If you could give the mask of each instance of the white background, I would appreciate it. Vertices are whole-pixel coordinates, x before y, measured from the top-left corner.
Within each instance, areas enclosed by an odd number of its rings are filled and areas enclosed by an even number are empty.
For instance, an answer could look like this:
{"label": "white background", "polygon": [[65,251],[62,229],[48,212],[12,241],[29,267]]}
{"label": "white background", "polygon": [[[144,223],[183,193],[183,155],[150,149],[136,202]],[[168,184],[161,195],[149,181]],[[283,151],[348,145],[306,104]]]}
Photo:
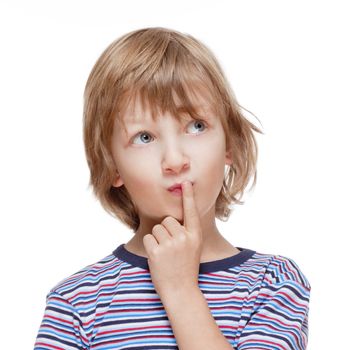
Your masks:
{"label": "white background", "polygon": [[[245,204],[235,209],[228,223],[217,222],[221,232],[233,245],[292,258],[307,277],[312,287],[310,305],[309,350],[340,349],[349,343],[350,293],[348,247],[350,201],[350,94],[351,68],[350,40],[351,24],[347,1],[81,1],[0,1],[0,83],[1,105],[0,147],[1,157],[1,292],[2,308],[1,349],[32,349],[44,310],[47,291],[62,279],[110,254],[118,245],[130,240],[132,233],[104,211],[88,188],[89,175],[84,153],[82,135],[82,118],[83,90],[90,70],[102,51],[116,38],[129,31],[150,26],[161,26],[192,34],[213,50],[224,70],[240,103],[258,117],[262,124],[265,135],[256,135],[259,146],[258,179],[255,189],[247,195]],[[247,117],[260,126],[249,113]]]}

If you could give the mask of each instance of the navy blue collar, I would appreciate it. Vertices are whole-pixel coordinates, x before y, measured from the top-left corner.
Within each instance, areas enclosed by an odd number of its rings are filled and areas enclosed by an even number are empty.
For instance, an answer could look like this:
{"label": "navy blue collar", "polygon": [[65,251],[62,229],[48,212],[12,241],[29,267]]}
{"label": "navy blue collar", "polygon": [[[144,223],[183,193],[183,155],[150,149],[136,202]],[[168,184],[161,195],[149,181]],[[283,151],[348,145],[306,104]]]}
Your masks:
{"label": "navy blue collar", "polygon": [[[208,273],[212,272],[225,270],[233,267],[238,266],[246,261],[253,256],[256,252],[252,250],[244,248],[238,247],[236,248],[240,250],[240,252],[230,257],[218,260],[207,262],[200,263],[199,269],[199,273]],[[133,266],[142,268],[146,270],[149,270],[148,262],[146,257],[140,256],[133,253],[127,250],[124,246],[124,244],[120,244],[113,252],[114,255],[121,260],[128,263]]]}

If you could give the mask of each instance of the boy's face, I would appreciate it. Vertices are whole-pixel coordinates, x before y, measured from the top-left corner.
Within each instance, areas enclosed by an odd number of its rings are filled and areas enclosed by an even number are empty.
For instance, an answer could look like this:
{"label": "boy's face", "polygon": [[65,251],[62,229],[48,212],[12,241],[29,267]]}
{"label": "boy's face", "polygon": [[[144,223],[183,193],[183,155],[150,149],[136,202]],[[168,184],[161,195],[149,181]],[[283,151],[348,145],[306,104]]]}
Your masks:
{"label": "boy's face", "polygon": [[118,171],[113,186],[118,187],[124,185],[137,208],[142,226],[151,228],[162,221],[167,216],[172,216],[182,223],[183,217],[182,197],[171,193],[168,188],[176,183],[180,183],[185,180],[193,181],[193,187],[196,204],[200,217],[209,216],[214,219],[214,213],[215,203],[223,183],[225,166],[233,163],[226,152],[225,135],[220,119],[209,110],[209,106],[205,99],[199,96],[196,100],[196,105],[201,106],[200,115],[204,117],[204,121],[194,120],[189,116],[185,116],[179,121],[167,113],[153,121],[149,111],[142,110],[138,98],[136,101],[134,113],[131,113],[131,109],[127,108],[123,116],[126,126],[127,134],[116,119],[111,142],[113,158]]}

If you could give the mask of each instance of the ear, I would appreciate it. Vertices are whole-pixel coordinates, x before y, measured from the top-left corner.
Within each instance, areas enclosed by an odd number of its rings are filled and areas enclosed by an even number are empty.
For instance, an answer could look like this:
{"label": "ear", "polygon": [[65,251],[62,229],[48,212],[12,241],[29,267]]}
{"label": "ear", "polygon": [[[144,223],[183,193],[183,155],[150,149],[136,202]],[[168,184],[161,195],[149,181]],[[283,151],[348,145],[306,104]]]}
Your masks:
{"label": "ear", "polygon": [[231,151],[227,151],[226,153],[225,162],[226,165],[231,165],[233,162],[232,156],[232,152]]}
{"label": "ear", "polygon": [[121,187],[124,183],[124,182],[121,177],[118,173],[117,171],[116,173],[116,177],[112,185],[114,187]]}

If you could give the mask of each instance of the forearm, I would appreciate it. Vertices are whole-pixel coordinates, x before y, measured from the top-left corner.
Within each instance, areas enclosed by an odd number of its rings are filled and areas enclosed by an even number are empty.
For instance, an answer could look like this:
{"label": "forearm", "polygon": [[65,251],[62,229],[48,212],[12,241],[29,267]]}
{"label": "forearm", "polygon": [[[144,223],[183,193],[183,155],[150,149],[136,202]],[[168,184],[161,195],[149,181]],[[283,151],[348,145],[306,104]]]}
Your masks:
{"label": "forearm", "polygon": [[232,347],[217,325],[212,315],[205,298],[200,289],[195,287],[186,289],[178,289],[168,294],[162,298],[162,301],[168,316],[178,346],[180,350],[232,350]]}

